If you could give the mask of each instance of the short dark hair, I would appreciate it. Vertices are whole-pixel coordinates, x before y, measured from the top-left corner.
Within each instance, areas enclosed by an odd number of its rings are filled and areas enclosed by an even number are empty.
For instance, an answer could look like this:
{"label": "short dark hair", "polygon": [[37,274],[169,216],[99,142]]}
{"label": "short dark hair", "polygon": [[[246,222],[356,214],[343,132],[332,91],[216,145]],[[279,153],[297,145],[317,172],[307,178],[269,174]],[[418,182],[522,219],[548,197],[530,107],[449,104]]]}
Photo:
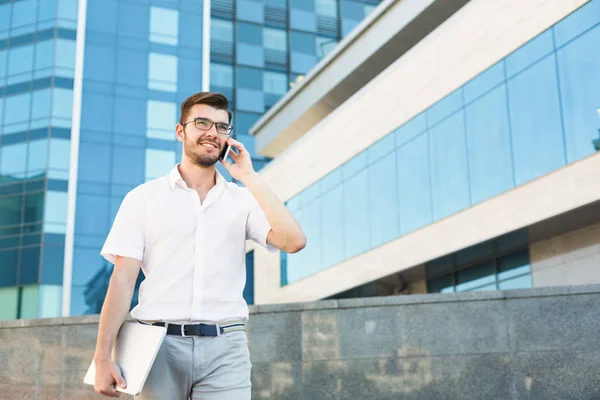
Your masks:
{"label": "short dark hair", "polygon": [[232,113],[228,106],[228,100],[223,94],[214,92],[199,92],[192,95],[182,102],[180,109],[180,123],[185,122],[192,107],[197,104],[205,104],[213,107],[218,110],[223,110],[227,111],[229,121],[227,122],[231,123],[232,117]]}

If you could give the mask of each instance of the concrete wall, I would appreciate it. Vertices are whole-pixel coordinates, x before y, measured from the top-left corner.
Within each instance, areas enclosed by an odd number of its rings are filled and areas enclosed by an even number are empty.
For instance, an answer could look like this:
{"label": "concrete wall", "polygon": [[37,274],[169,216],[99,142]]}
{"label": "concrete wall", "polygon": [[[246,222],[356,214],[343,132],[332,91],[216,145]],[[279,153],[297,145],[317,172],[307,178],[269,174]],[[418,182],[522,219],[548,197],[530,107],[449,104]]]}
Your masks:
{"label": "concrete wall", "polygon": [[[384,297],[282,305],[266,305],[253,308],[249,329],[249,337],[253,366],[253,399],[319,399],[499,400],[600,399],[600,285],[559,288],[549,288],[491,292]],[[81,383],[94,351],[98,316],[59,319],[0,322],[0,399],[99,399],[90,388]]]}
{"label": "concrete wall", "polygon": [[542,287],[560,285],[574,285],[600,283],[600,224],[595,224],[553,238],[531,244],[530,251],[533,285],[537,287]]}
{"label": "concrete wall", "polygon": [[[472,0],[432,33],[374,79],[261,171],[261,175],[282,200],[287,200],[477,75],[584,4],[589,0]],[[546,219],[600,199],[600,186],[596,184],[600,165],[600,155],[596,155],[473,207],[371,251],[362,254],[314,275],[284,287],[280,287],[280,257],[257,248],[255,252],[255,303],[260,304],[306,301],[321,299],[478,243]],[[369,115],[361,121],[348,116]]]}

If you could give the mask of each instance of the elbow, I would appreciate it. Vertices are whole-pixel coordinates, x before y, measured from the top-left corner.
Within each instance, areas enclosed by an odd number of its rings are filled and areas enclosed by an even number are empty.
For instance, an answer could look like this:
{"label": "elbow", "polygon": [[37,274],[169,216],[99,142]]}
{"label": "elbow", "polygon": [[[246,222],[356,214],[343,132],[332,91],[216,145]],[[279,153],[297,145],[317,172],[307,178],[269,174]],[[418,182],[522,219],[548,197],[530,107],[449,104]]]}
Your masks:
{"label": "elbow", "polygon": [[296,253],[305,248],[306,244],[306,239],[305,235],[302,234],[290,243],[287,247],[286,252],[291,254]]}

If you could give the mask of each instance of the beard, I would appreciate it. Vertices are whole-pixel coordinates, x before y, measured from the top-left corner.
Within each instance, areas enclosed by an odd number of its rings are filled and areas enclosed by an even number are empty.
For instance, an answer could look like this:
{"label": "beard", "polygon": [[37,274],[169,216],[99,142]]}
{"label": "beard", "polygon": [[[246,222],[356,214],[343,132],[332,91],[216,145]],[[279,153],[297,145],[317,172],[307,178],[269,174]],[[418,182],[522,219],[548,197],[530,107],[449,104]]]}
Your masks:
{"label": "beard", "polygon": [[[196,165],[204,168],[212,166],[217,163],[221,147],[219,141],[215,138],[211,139],[205,136],[201,136],[196,143],[191,142],[193,141],[188,141],[187,137],[184,131],[184,152],[191,162]],[[210,142],[216,145],[218,150],[217,154],[208,154],[203,152],[200,143],[202,142]]]}

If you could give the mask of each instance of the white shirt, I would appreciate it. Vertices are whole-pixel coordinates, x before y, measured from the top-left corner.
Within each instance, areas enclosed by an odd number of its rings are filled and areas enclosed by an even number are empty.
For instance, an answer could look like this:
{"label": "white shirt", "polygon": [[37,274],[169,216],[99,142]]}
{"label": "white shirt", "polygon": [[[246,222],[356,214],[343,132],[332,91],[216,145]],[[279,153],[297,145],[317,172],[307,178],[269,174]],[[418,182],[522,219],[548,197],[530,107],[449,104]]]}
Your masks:
{"label": "white shirt", "polygon": [[236,318],[248,319],[248,307],[242,295],[246,280],[245,257],[246,239],[251,239],[271,251],[277,250],[265,242],[271,227],[259,205],[247,189],[226,181],[217,171],[216,184],[208,193],[202,205],[196,191],[187,187],[176,166],[168,175],[138,186],[126,195],[116,216],[101,253],[108,261],[115,263],[116,255],[134,258],[142,261],[142,269],[146,277],[139,289],[139,303],[131,312],[132,317],[141,320],[161,320],[173,322],[194,321],[223,321]]}

